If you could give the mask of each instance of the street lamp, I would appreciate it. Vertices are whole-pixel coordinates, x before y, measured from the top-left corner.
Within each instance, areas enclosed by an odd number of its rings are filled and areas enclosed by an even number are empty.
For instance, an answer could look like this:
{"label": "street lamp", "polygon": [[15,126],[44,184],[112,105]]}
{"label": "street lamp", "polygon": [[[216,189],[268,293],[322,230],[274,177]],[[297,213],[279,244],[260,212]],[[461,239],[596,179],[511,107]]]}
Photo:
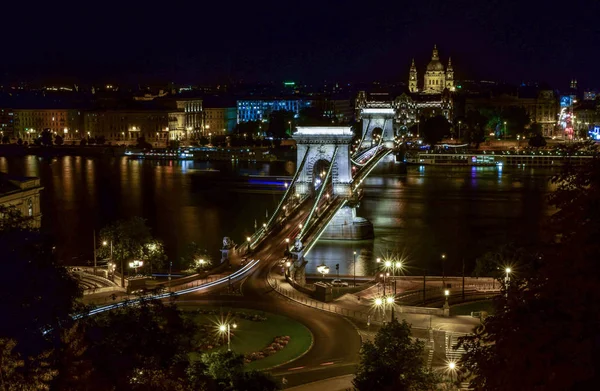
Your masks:
{"label": "street lamp", "polygon": [[353,251],[353,255],[354,259],[353,266],[354,273],[353,278],[353,284],[355,288],[356,286],[356,258],[357,252],[355,251]]}
{"label": "street lamp", "polygon": [[223,324],[219,325],[219,331],[222,333],[227,333],[227,339],[228,351],[231,351],[231,346],[230,348],[231,342],[231,328],[237,329],[237,324],[233,323],[234,324],[226,323],[228,324]]}
{"label": "street lamp", "polygon": [[441,255],[442,264],[443,278],[443,288],[447,287],[446,286],[445,281],[445,264],[444,260],[446,259],[446,255],[447,254],[443,253]]}
{"label": "street lamp", "polygon": [[251,244],[250,241],[251,243],[251,238],[249,237],[246,238],[248,245],[248,250],[249,252],[251,248]]}
{"label": "street lamp", "polygon": [[131,262],[129,262],[129,267],[134,269],[135,274],[137,274],[137,271],[138,267],[142,267],[143,265],[143,261],[139,260],[135,260]]}
{"label": "street lamp", "polygon": [[[110,258],[111,264],[113,261],[113,242],[114,241],[110,240]],[[104,240],[103,240],[102,244],[103,246],[107,246],[109,243],[108,241]],[[112,270],[113,274],[113,278],[114,276],[114,271],[116,267],[116,266],[113,262],[113,268]],[[123,272],[122,269],[121,272]]]}
{"label": "street lamp", "polygon": [[324,264],[317,266],[317,271],[321,274],[324,279],[324,275],[329,273],[329,267]]}
{"label": "street lamp", "polygon": [[449,297],[450,291],[447,289],[445,289],[444,292],[445,300],[444,309],[449,309]]}

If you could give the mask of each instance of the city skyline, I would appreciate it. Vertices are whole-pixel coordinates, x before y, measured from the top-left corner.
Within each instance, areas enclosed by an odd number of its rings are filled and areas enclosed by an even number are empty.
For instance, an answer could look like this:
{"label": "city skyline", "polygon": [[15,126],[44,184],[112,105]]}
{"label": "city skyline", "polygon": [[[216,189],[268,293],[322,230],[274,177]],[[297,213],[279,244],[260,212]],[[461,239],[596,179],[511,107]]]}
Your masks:
{"label": "city skyline", "polygon": [[[522,4],[512,1],[479,3],[467,1],[450,3],[388,4],[368,5],[356,2],[313,5],[307,2],[295,10],[283,3],[239,4],[234,6],[185,4],[187,22],[181,15],[182,7],[147,9],[128,4],[113,9],[110,4],[84,15],[78,7],[41,6],[44,10],[23,18],[8,19],[0,29],[12,39],[13,47],[4,57],[0,68],[3,80],[25,79],[29,80],[58,79],[73,82],[119,80],[157,80],[184,83],[191,82],[228,83],[235,81],[261,82],[290,79],[311,82],[326,80],[350,80],[355,81],[392,80],[405,81],[413,57],[421,69],[429,60],[432,46],[436,44],[443,59],[451,57],[456,69],[456,79],[494,80],[515,83],[535,81],[563,89],[575,77],[583,88],[595,88],[600,85],[600,77],[593,71],[599,55],[592,50],[599,32],[592,30],[596,4],[570,4],[568,12],[577,18],[562,18],[554,4],[535,1]],[[9,14],[22,15],[24,10],[16,5],[9,5]]]}

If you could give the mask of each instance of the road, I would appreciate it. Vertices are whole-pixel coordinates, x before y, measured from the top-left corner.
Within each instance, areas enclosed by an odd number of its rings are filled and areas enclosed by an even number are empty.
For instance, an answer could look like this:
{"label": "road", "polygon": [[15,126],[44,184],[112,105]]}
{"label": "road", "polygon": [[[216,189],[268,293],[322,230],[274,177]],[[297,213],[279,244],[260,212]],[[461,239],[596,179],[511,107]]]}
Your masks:
{"label": "road", "polygon": [[304,356],[288,364],[280,366],[272,371],[273,376],[286,378],[290,387],[310,382],[353,373],[358,362],[358,354],[361,344],[360,337],[354,325],[343,317],[311,308],[286,299],[271,289],[267,282],[267,276],[271,267],[282,258],[287,237],[293,244],[294,234],[298,232],[299,224],[304,222],[309,212],[311,204],[303,206],[281,227],[272,232],[269,239],[255,250],[251,258],[261,260],[254,270],[240,285],[242,296],[217,295],[212,292],[208,294],[192,293],[184,296],[180,302],[181,306],[193,306],[201,304],[212,305],[229,304],[267,311],[287,316],[304,324],[313,334],[313,346]]}

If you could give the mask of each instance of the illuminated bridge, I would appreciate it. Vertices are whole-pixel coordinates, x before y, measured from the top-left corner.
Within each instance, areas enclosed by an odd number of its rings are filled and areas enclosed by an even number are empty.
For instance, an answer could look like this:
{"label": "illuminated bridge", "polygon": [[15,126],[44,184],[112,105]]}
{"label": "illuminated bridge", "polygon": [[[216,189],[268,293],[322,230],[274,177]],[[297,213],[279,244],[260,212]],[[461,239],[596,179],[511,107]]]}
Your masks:
{"label": "illuminated bridge", "polygon": [[[372,225],[368,220],[355,217],[355,208],[359,201],[362,193],[361,184],[380,161],[390,154],[394,135],[391,126],[391,118],[388,126],[384,118],[384,131],[379,134],[373,134],[373,128],[364,130],[362,139],[356,141],[357,145],[353,153],[351,147],[354,136],[350,127],[299,127],[293,137],[297,144],[297,169],[275,211],[264,225],[249,238],[241,250],[253,252],[265,246],[282,245],[276,249],[289,250],[299,262],[312,248],[319,238],[340,239],[362,239],[372,237]],[[371,120],[366,120],[367,128]]]}

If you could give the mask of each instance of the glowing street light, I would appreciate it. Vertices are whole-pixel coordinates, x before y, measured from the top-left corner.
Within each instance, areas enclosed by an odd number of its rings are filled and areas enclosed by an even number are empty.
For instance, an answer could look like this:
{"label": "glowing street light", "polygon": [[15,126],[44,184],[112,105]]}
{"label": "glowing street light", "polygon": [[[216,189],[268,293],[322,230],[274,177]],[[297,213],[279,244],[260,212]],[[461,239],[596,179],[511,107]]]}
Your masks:
{"label": "glowing street light", "polygon": [[233,323],[233,324],[228,323],[226,324],[220,324],[218,330],[222,333],[227,333],[227,339],[228,351],[231,351],[231,346],[230,348],[231,340],[231,328],[235,329],[237,328],[237,324]]}

